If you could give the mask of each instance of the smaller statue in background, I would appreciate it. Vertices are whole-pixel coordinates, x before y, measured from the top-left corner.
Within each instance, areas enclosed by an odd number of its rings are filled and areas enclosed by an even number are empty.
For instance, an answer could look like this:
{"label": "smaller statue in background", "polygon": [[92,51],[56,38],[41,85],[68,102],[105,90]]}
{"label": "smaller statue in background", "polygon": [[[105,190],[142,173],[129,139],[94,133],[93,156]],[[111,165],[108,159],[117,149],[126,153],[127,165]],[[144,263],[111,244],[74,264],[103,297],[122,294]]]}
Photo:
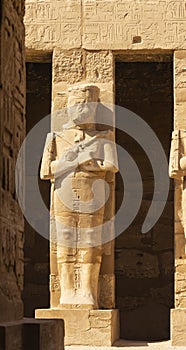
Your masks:
{"label": "smaller statue in background", "polygon": [[[185,237],[186,240],[186,130],[175,130],[172,134],[172,138],[170,155],[169,170],[169,175],[170,177],[181,181],[182,191],[181,207],[181,211],[180,220],[183,226]],[[186,252],[186,244],[185,246],[185,254]],[[179,205],[178,202],[177,205]]]}

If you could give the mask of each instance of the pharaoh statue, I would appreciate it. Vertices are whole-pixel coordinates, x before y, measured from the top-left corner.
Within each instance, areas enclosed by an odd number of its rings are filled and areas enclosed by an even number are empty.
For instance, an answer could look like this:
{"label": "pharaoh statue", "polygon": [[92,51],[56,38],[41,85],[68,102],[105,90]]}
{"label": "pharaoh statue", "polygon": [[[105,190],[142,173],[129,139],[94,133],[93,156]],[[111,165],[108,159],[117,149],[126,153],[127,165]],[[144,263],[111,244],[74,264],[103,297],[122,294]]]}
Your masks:
{"label": "pharaoh statue", "polygon": [[[175,179],[180,180],[181,188],[182,189],[181,194],[182,198],[181,202],[181,206],[178,211],[182,213],[179,216],[179,218],[182,223],[184,231],[185,239],[186,241],[186,130],[175,130],[172,134],[172,138],[170,156],[169,171],[169,175],[170,177]],[[186,244],[185,246],[185,254],[186,252]]]}
{"label": "pharaoh statue", "polygon": [[68,118],[68,122],[62,126],[61,131],[48,134],[45,146],[41,167],[41,179],[45,180],[50,179],[54,186],[54,189],[51,200],[51,211],[50,215],[55,224],[53,229],[56,233],[57,265],[60,282],[60,302],[58,307],[63,309],[75,307],[89,309],[98,309],[98,282],[102,257],[102,228],[103,224],[105,203],[108,199],[108,188],[105,178],[108,171],[114,173],[118,171],[117,163],[116,148],[114,142],[112,141],[113,135],[111,130],[99,131],[96,128],[96,114],[100,91],[98,86],[85,84],[70,87],[68,91],[68,103],[67,108]]}

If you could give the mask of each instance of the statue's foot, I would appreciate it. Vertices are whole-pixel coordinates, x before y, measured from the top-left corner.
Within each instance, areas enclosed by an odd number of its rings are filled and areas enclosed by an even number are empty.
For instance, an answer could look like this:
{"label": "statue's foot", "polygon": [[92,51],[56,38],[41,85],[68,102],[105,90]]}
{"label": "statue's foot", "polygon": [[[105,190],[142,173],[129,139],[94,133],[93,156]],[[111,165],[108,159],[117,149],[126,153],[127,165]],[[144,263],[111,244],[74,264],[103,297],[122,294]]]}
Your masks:
{"label": "statue's foot", "polygon": [[[93,296],[91,292],[89,291],[79,290],[79,291],[76,297],[78,302],[78,304],[82,305],[82,308],[97,309],[98,307],[97,302],[96,304]],[[87,304],[87,308],[86,306]]]}
{"label": "statue's foot", "polygon": [[93,297],[91,293],[90,292],[86,292],[82,291],[82,294],[79,295],[79,298],[82,302],[82,304],[90,304],[94,305],[95,302]]}
{"label": "statue's foot", "polygon": [[78,302],[80,301],[75,301],[72,303],[60,303],[58,306],[59,309],[82,309],[91,310],[95,309],[94,305],[92,304],[83,304]]}
{"label": "statue's foot", "polygon": [[75,294],[73,295],[68,294],[62,295],[60,299],[60,303],[59,308],[72,309],[76,308],[79,309],[95,309],[98,307],[95,304],[93,297],[91,293],[83,293],[83,296],[82,294],[76,295]]}
{"label": "statue's foot", "polygon": [[75,293],[66,293],[62,295],[60,299],[60,305],[67,304],[74,304],[74,299],[76,298]]}

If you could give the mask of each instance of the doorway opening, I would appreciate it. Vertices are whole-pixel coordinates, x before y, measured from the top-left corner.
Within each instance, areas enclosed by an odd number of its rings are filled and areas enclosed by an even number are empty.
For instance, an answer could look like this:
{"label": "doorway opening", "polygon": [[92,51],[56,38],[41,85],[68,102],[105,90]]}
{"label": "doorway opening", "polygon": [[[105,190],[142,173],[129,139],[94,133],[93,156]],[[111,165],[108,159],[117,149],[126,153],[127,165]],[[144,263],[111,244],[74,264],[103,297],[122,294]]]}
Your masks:
{"label": "doorway opening", "polygon": [[[128,135],[117,130],[116,135],[117,141],[131,156],[135,161],[142,177],[143,185],[143,198],[140,209],[133,223],[116,239],[115,250],[116,300],[116,306],[120,311],[120,337],[124,339],[139,340],[157,340],[170,339],[170,309],[174,307],[174,225],[173,192],[173,181],[170,182],[170,189],[167,203],[161,217],[155,226],[146,235],[140,232],[152,200],[154,188],[154,176],[149,160],[139,144]],[[160,140],[168,160],[171,141],[171,135],[173,127],[173,70],[172,55],[156,57],[152,55],[147,57],[138,55],[139,56],[119,56],[116,61],[116,105],[122,106],[134,112],[149,124]],[[116,211],[120,206],[123,194],[123,185],[121,177],[118,173],[116,179]]]}
{"label": "doorway opening", "polygon": [[[43,237],[32,228],[29,223],[25,219],[25,235],[24,254],[25,258],[24,275],[25,276],[24,283],[23,302],[24,300],[24,317],[34,317],[35,309],[40,308],[49,308],[49,283],[48,279],[49,273],[49,240]],[[51,113],[51,87],[52,67],[52,63],[46,63],[38,62],[40,63],[27,62],[26,67],[26,133],[28,134],[37,123]],[[49,181],[41,181],[39,175],[39,168],[38,171],[38,180],[40,192],[47,208],[49,209],[50,195],[50,185]],[[49,213],[48,216],[48,223],[42,223],[49,226]]]}

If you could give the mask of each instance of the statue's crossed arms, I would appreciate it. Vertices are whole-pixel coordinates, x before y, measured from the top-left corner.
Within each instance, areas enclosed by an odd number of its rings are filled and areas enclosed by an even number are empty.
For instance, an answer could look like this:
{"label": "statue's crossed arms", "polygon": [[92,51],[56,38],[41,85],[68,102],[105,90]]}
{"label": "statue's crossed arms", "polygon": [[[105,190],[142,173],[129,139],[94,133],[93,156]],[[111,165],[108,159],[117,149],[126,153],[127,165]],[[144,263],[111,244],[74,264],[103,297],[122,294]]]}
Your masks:
{"label": "statue's crossed arms", "polygon": [[58,134],[56,133],[52,133],[48,134],[45,146],[43,158],[41,168],[41,178],[46,179],[57,178],[66,173],[71,171],[75,171],[79,166],[81,170],[92,171],[108,171],[117,172],[118,168],[115,143],[108,139],[109,132],[100,132],[88,140],[79,142],[71,146],[65,150],[63,154],[59,159],[55,159],[55,141]]}

